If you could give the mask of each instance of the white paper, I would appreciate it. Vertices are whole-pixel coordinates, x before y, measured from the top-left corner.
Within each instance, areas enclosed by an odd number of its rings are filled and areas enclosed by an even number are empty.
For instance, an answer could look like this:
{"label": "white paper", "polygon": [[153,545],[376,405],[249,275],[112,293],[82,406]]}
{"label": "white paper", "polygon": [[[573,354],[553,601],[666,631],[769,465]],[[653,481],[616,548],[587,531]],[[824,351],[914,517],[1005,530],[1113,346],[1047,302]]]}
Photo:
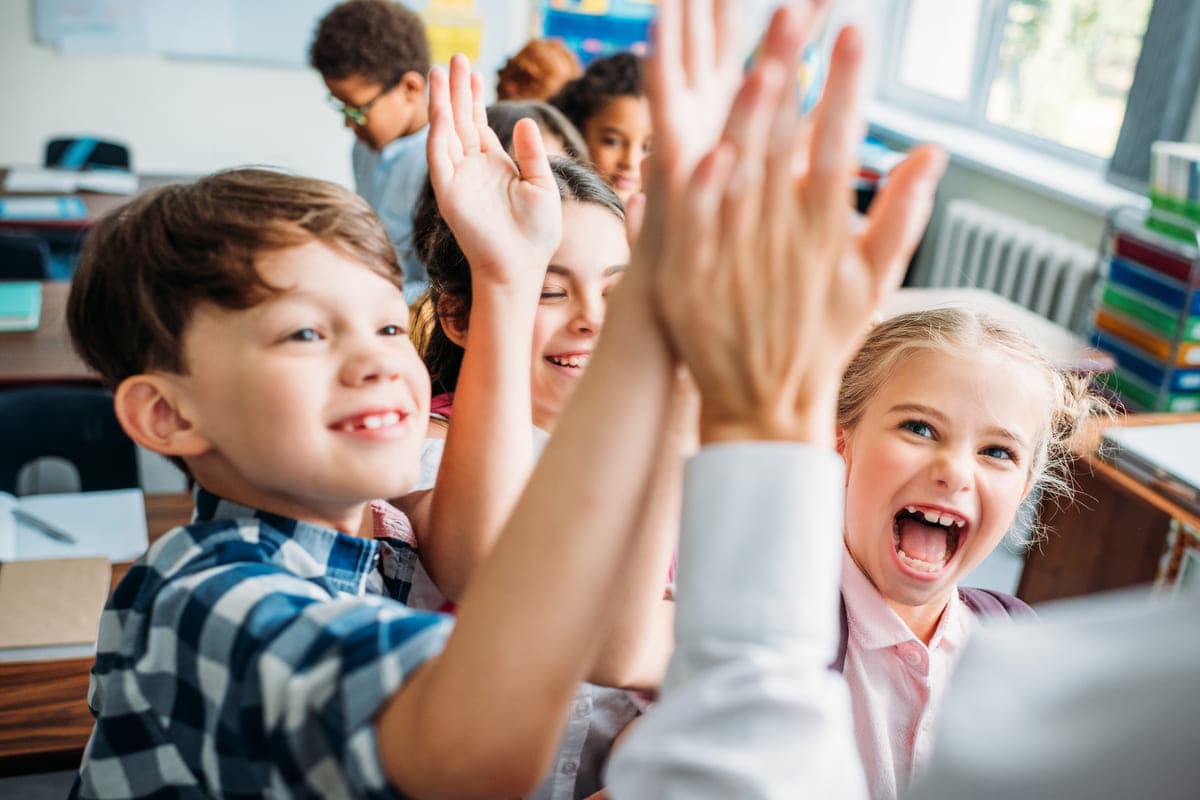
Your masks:
{"label": "white paper", "polygon": [[[4,191],[11,193],[44,193],[71,194],[78,191],[87,191],[112,194],[134,194],[138,188],[138,177],[129,171],[114,169],[99,169],[82,171],[38,168],[17,167],[9,170],[4,181]],[[7,198],[24,200],[39,198]]]}
{"label": "white paper", "polygon": [[[24,560],[95,556],[104,556],[115,562],[134,561],[148,548],[148,540],[143,493],[139,488],[113,491],[31,495],[19,498],[0,492],[0,560]],[[64,543],[50,538],[36,529],[14,520],[11,511],[13,504],[76,537],[77,544]]]}
{"label": "white paper", "polygon": [[112,194],[132,195],[138,190],[138,181],[137,176],[130,172],[122,170],[96,169],[78,173],[76,185],[78,191],[85,191]]}
{"label": "white paper", "polygon": [[4,190],[10,193],[52,193],[69,194],[76,191],[79,173],[72,171],[37,168],[16,167],[10,169],[5,177]]}

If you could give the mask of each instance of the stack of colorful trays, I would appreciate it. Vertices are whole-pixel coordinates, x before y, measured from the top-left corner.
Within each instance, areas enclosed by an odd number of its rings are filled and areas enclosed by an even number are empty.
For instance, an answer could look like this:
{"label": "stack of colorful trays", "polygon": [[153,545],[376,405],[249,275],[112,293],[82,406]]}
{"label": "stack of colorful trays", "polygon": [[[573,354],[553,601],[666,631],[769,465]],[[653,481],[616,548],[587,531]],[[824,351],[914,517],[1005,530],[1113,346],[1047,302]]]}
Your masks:
{"label": "stack of colorful trays", "polygon": [[[1159,141],[1152,144],[1149,189],[1149,197],[1154,208],[1193,223],[1200,223],[1200,144]],[[1175,219],[1151,217],[1147,222],[1148,226],[1157,231],[1193,244],[1196,235],[1186,222],[1181,226]]]}
{"label": "stack of colorful trays", "polygon": [[1092,343],[1113,355],[1119,365],[1116,371],[1104,378],[1127,403],[1147,411],[1200,411],[1200,293],[1196,289],[1196,280],[1200,275],[1200,254],[1181,246],[1169,246],[1164,238],[1115,224],[1111,228],[1109,271],[1095,319]]}

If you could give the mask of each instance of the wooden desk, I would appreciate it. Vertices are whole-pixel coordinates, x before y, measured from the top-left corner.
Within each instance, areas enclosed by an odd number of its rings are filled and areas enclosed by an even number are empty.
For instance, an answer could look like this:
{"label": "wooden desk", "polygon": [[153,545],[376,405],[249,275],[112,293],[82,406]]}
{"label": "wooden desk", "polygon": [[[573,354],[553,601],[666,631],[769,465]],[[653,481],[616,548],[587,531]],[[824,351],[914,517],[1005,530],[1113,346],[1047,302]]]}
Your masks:
{"label": "wooden desk", "polygon": [[1084,339],[1028,309],[985,289],[975,288],[928,288],[906,287],[895,292],[884,307],[884,314],[888,317],[912,311],[951,307],[969,307],[985,311],[1009,322],[1044,348],[1052,360],[1060,369],[1080,373],[1106,373],[1115,370],[1115,361],[1109,354],[1088,345]]}
{"label": "wooden desk", "polygon": [[98,383],[98,377],[75,354],[70,344],[65,315],[70,282],[48,281],[42,283],[43,303],[39,328],[30,332],[0,332],[0,387],[34,383]]}
{"label": "wooden desk", "polygon": [[[77,767],[94,723],[86,702],[92,658],[33,662],[0,663],[0,777]],[[194,506],[189,493],[146,495],[145,502],[149,537],[152,542],[169,530],[189,521]],[[130,563],[113,564],[112,588],[127,573]]]}
{"label": "wooden desk", "polygon": [[[8,220],[0,220],[0,230],[15,230],[65,234],[86,232],[101,216],[147,190],[172,183],[193,180],[194,176],[159,174],[138,174],[138,191],[133,195],[110,194],[91,192],[80,192],[74,195],[81,198],[88,212],[84,218],[67,220],[59,219]],[[0,198],[41,197],[53,193],[14,193],[0,191]],[[9,170],[3,167],[0,171],[0,186],[1,188]]]}
{"label": "wooden desk", "polygon": [[[1095,454],[1103,428],[1098,425],[1080,441],[1072,476],[1076,486],[1076,502],[1058,507],[1053,503],[1043,503],[1042,518],[1048,532],[1047,540],[1029,549],[1018,589],[1018,597],[1033,603],[1144,584],[1155,580],[1172,520],[1178,520],[1200,531],[1200,518]],[[1127,416],[1115,424],[1130,425],[1150,425],[1200,421],[1200,414],[1148,414]]]}

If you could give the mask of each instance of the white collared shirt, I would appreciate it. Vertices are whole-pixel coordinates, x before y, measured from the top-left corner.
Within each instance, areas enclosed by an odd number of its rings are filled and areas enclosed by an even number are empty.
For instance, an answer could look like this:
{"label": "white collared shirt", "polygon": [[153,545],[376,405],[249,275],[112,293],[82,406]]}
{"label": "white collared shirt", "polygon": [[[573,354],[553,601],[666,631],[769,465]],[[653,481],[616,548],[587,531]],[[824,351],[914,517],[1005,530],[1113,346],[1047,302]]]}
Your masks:
{"label": "white collared shirt", "polygon": [[842,591],[846,606],[848,626],[847,651],[843,673],[850,691],[856,738],[866,774],[870,796],[876,800],[892,800],[904,794],[916,770],[928,762],[933,747],[933,724],[950,676],[975,625],[975,617],[954,591],[927,647],[887,603],[846,552],[842,568]]}

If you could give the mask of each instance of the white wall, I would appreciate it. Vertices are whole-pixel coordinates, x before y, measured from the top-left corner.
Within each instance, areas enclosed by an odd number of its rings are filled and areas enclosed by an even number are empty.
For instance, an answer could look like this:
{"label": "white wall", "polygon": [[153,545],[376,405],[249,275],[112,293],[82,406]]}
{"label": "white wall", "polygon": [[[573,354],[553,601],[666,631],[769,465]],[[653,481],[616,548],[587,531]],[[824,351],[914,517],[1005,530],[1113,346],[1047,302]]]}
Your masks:
{"label": "white wall", "polygon": [[[243,164],[271,164],[348,185],[352,182],[349,153],[353,137],[326,103],[327,93],[316,71],[306,68],[271,67],[235,62],[171,59],[155,56],[68,56],[33,42],[32,0],[0,0],[0,165],[41,163],[46,140],[57,134],[92,133],[130,144],[136,170],[145,172],[196,174]],[[514,52],[527,37],[531,0],[504,3],[514,20],[509,30],[486,32],[503,40],[502,52]]]}

